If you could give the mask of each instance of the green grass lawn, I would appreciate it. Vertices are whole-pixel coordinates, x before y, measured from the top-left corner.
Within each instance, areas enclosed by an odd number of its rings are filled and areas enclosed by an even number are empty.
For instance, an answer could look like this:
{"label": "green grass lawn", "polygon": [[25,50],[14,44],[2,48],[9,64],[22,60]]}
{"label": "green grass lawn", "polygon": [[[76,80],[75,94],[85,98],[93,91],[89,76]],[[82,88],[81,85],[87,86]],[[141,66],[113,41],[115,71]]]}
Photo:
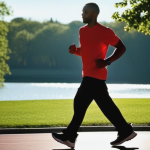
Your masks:
{"label": "green grass lawn", "polygon": [[[0,128],[15,128],[20,127],[18,128],[33,127],[54,127],[67,126],[71,120],[72,119],[73,111],[73,100],[32,100],[28,101],[1,101],[0,104]],[[127,122],[131,122],[135,125],[150,125],[150,99],[113,99],[116,104],[119,108],[123,115],[127,121]],[[93,101],[91,105],[89,107],[83,122],[82,125],[88,126],[95,125],[110,125],[110,123],[105,117],[99,109],[95,102]]]}

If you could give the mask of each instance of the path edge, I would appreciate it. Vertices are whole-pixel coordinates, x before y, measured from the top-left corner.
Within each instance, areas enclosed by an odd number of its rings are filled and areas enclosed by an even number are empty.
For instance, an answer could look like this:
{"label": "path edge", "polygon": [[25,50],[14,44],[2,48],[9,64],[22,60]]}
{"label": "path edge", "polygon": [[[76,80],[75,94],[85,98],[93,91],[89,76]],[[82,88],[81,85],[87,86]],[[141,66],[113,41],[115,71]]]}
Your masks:
{"label": "path edge", "polygon": [[[21,134],[36,133],[46,133],[59,132],[67,127],[50,127],[48,128],[0,128],[0,134]],[[115,128],[116,127],[110,126],[82,126],[80,127],[78,132],[103,132],[116,131]],[[150,131],[150,126],[133,126],[133,129],[136,131]]]}

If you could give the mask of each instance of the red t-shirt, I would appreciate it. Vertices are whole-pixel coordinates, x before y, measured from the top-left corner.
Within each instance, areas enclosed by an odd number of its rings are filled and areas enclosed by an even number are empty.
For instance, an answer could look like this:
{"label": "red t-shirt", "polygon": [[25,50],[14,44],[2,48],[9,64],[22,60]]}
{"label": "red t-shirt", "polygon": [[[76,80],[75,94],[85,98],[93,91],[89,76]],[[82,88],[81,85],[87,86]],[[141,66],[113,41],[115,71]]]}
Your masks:
{"label": "red t-shirt", "polygon": [[103,59],[103,61],[106,57],[107,52],[108,48],[109,45],[113,46],[116,45],[119,40],[119,39],[115,34],[112,29],[106,27],[98,23],[96,25],[90,28],[86,25],[80,28],[79,33],[80,45],[81,46],[77,48],[74,54],[81,56],[83,65],[82,74],[83,77],[87,76],[92,77],[103,80],[106,80],[107,78],[107,68],[97,68],[96,65],[95,60],[98,59]]}

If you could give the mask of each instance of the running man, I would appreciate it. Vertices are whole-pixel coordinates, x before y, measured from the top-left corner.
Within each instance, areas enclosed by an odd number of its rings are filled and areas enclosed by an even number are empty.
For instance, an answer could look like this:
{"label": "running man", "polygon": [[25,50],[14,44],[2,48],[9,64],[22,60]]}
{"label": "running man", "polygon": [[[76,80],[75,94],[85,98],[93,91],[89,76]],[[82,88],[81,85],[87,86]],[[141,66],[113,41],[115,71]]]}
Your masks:
{"label": "running man", "polygon": [[[97,18],[100,10],[97,4],[93,3],[87,3],[83,8],[82,18],[84,23],[88,24],[79,29],[80,47],[76,47],[73,43],[69,48],[69,53],[77,55],[82,58],[83,68],[82,73],[83,79],[74,99],[74,114],[72,120],[66,129],[61,132],[60,134],[56,133],[52,133],[53,138],[57,141],[66,145],[73,148],[75,147],[75,142],[78,135],[77,132],[82,122],[88,107],[93,100],[93,98],[103,113],[108,119],[116,128],[118,132],[118,136],[116,140],[109,143],[112,145],[118,145],[133,138],[137,135],[133,130],[132,126],[126,122],[121,113],[110,97],[105,82],[107,78],[107,69],[106,67],[118,59],[123,55],[126,50],[125,46],[122,42],[115,34],[112,29],[106,27],[102,25],[97,22]],[[110,45],[116,48],[113,53],[110,57],[106,58],[106,54],[109,46]]]}

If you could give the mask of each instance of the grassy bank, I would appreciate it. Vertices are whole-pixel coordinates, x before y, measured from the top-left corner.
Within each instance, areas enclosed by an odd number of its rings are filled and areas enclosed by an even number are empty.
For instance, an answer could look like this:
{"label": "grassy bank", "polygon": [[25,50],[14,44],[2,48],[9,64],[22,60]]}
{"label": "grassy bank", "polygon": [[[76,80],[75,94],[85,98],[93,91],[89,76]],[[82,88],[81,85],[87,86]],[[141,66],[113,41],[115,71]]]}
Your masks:
{"label": "grassy bank", "polygon": [[[9,128],[24,127],[42,127],[67,126],[71,119],[73,114],[73,100],[33,100],[31,101],[1,101],[0,104],[0,128]],[[150,125],[150,99],[114,99],[114,101],[119,108],[125,118],[128,122],[131,122],[135,124],[133,125]],[[90,126],[91,125],[110,125],[110,123],[105,117],[102,113],[97,106],[95,102],[92,102],[87,112],[82,125]]]}

